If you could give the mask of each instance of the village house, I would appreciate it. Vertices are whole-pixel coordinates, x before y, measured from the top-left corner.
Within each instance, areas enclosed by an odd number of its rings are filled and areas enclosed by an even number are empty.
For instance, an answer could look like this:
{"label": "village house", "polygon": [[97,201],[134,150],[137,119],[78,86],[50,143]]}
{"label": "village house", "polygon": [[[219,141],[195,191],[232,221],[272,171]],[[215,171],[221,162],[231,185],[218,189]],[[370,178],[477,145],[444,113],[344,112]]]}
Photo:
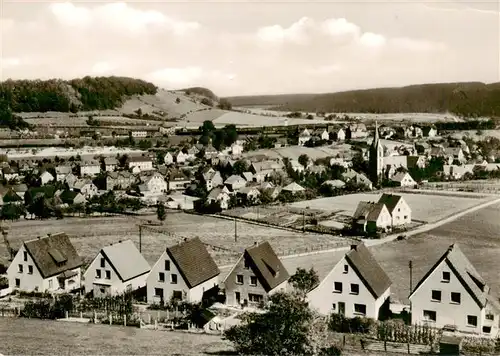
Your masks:
{"label": "village house", "polygon": [[80,176],[84,176],[93,177],[99,174],[101,170],[99,161],[94,160],[85,160],[87,161],[82,161],[80,165]]}
{"label": "village house", "polygon": [[8,187],[1,185],[0,186],[0,205],[9,204],[23,204],[24,202],[23,198],[15,191],[13,187]]}
{"label": "village house", "polygon": [[18,169],[16,167],[12,167],[8,166],[3,168],[2,169],[2,175],[5,180],[8,181],[14,180],[19,178],[20,176]]}
{"label": "village house", "polygon": [[28,191],[28,188],[26,184],[22,183],[21,184],[17,184],[12,187],[12,188],[16,193],[18,196],[24,200],[25,193]]}
{"label": "village house", "polygon": [[364,138],[368,137],[368,134],[367,129],[365,124],[361,123],[355,123],[357,124],[352,124],[348,126],[346,136],[350,137],[352,139],[360,138]]}
{"label": "village house", "polygon": [[352,162],[341,157],[335,157],[330,159],[330,166],[334,166],[335,165],[340,166],[347,169],[348,168],[352,167]]}
{"label": "village house", "polygon": [[155,195],[156,194],[161,194],[167,191],[168,186],[166,181],[164,177],[159,173],[155,171],[145,171],[140,177],[141,184],[139,185],[139,189],[141,193],[151,194]]}
{"label": "village house", "polygon": [[181,170],[177,169],[173,169],[167,174],[167,179],[168,191],[175,190],[184,190],[191,181],[191,179]]}
{"label": "village house", "polygon": [[40,177],[39,177],[41,185],[44,185],[50,182],[54,181],[55,178],[54,177],[51,173],[46,170],[44,170],[40,175]]}
{"label": "village house", "polygon": [[153,170],[153,161],[150,157],[142,156],[131,156],[127,161],[129,169],[131,169],[134,173],[134,169],[139,172]]}
{"label": "village house", "polygon": [[118,167],[119,163],[117,159],[113,157],[106,157],[104,160],[105,171],[107,172],[111,172],[115,171]]}
{"label": "village house", "polygon": [[243,146],[239,144],[235,143],[233,143],[230,148],[230,152],[232,156],[240,156],[243,152]]}
{"label": "village house", "polygon": [[187,149],[187,160],[194,160],[199,153],[201,151],[195,146],[191,146],[191,147]]}
{"label": "village house", "polygon": [[254,174],[251,172],[250,172],[246,171],[248,172],[243,172],[242,175],[244,179],[248,182],[253,182],[254,180]]}
{"label": "village house", "polygon": [[175,300],[197,303],[202,301],[207,292],[218,286],[220,271],[216,264],[203,243],[199,238],[193,238],[166,248],[165,252],[161,256],[153,267],[147,279],[147,297],[148,303],[163,303]]}
{"label": "village house", "polygon": [[387,275],[365,245],[361,244],[352,245],[350,249],[318,286],[308,293],[307,299],[311,308],[316,310],[323,315],[334,313],[344,315],[348,318],[359,317],[364,317],[378,320],[383,305],[388,302],[391,293],[390,288],[392,283]]}
{"label": "village house", "polygon": [[246,186],[247,181],[242,177],[238,175],[232,175],[224,181],[224,183],[229,189],[231,191],[235,192]]}
{"label": "village house", "polygon": [[360,201],[353,216],[353,226],[355,230],[371,233],[374,233],[378,230],[386,230],[392,227],[392,218],[388,209],[383,203],[379,203],[364,201]]}
{"label": "village house", "polygon": [[200,200],[200,198],[190,196],[176,193],[177,194],[172,194],[160,200],[163,200],[165,206],[171,209],[188,210],[193,210],[196,201]]}
{"label": "village house", "polygon": [[286,137],[278,137],[274,145],[274,148],[279,148],[288,147],[288,141]]}
{"label": "village house", "polygon": [[247,248],[239,259],[232,268],[223,282],[226,296],[226,304],[232,306],[256,306],[267,301],[269,296],[279,291],[286,291],[289,274],[267,240],[259,244],[255,244],[251,247]]}
{"label": "village house", "polygon": [[68,184],[69,187],[73,186],[78,179],[79,179],[75,174],[71,173],[68,173],[64,178],[64,183]]}
{"label": "village house", "polygon": [[87,201],[83,194],[80,193],[75,191],[67,190],[61,191],[63,190],[59,190],[55,192],[54,197],[56,203],[59,207],[63,207],[72,205],[76,205],[85,204]]}
{"label": "village house", "polygon": [[392,226],[395,227],[412,223],[411,222],[411,209],[403,197],[399,195],[387,194],[383,194],[377,203],[381,203],[385,205],[391,215],[392,221]]}
{"label": "village house", "polygon": [[305,129],[301,131],[298,137],[298,145],[301,146],[302,146],[311,139],[311,135],[309,131],[308,131],[306,127]]}
{"label": "village house", "polygon": [[219,203],[220,208],[224,210],[228,209],[231,198],[230,192],[226,186],[222,187],[217,187],[212,189],[209,193],[207,197],[207,201],[209,204],[215,202]]}
{"label": "village house", "polygon": [[113,172],[108,172],[106,176],[106,186],[107,190],[114,190],[116,189],[125,190],[130,188],[132,184],[134,184],[136,180],[135,176],[131,173],[127,171],[115,171]]}
{"label": "village house", "polygon": [[455,165],[449,165],[445,164],[444,166],[443,164],[443,175],[455,179],[461,179],[467,174],[473,175],[474,173],[474,169],[476,166],[475,164]]}
{"label": "village house", "polygon": [[208,192],[209,191],[223,184],[223,180],[221,175],[219,171],[217,171],[211,167],[207,167],[203,169],[202,176],[203,181]]}
{"label": "village house", "polygon": [[72,167],[69,165],[58,165],[55,167],[56,179],[59,182],[64,181],[66,177],[68,174],[72,174]]}
{"label": "village house", "polygon": [[305,167],[296,160],[293,160],[293,159],[289,161],[291,166],[292,170],[298,173],[300,173],[304,172],[305,168]]}
{"label": "village house", "polygon": [[100,251],[92,261],[84,274],[84,279],[85,293],[93,293],[93,297],[100,297],[117,295],[135,290],[146,286],[146,282],[147,276],[150,270],[150,266],[131,240],[126,240],[104,247]]}
{"label": "village house", "polygon": [[500,306],[497,297],[492,295],[489,287],[457,245],[453,243],[418,283],[410,295],[412,324],[422,324],[437,328],[441,328],[448,325],[456,327],[458,331],[475,333],[487,336],[496,337],[499,327]]}
{"label": "village house", "polygon": [[188,158],[188,155],[182,151],[179,151],[176,155],[175,157],[176,163],[181,164],[185,163]]}
{"label": "village house", "polygon": [[327,129],[322,128],[324,129],[317,129],[313,131],[313,136],[314,136],[321,140],[328,141],[330,138],[329,134],[327,130]]}
{"label": "village house", "polygon": [[417,185],[417,183],[411,176],[408,172],[400,172],[395,174],[391,177],[391,181],[395,184],[400,187],[413,187]]}
{"label": "village house", "polygon": [[436,128],[432,126],[426,126],[422,128],[423,132],[423,136],[426,137],[431,137],[429,138],[436,137],[438,134],[438,132]]}
{"label": "village house", "polygon": [[373,189],[373,185],[371,181],[364,174],[360,173],[357,172],[351,169],[349,169],[344,173],[343,172],[342,177],[346,183],[350,182],[352,183],[366,186],[369,190]]}
{"label": "village house", "polygon": [[68,292],[80,288],[81,276],[81,268],[83,261],[78,254],[67,235],[63,233],[59,233],[26,241],[22,244],[12,262],[7,270],[7,277],[9,281],[9,287],[25,291],[51,292],[62,291]]}
{"label": "village house", "polygon": [[345,183],[342,181],[337,179],[335,180],[329,180],[325,181],[322,185],[327,185],[331,187],[336,189],[340,189],[345,187]]}
{"label": "village house", "polygon": [[135,130],[131,131],[131,136],[134,138],[146,138],[147,136],[147,131],[143,130]]}
{"label": "village house", "polygon": [[305,190],[304,188],[295,182],[293,182],[282,188],[282,191],[289,192],[293,195],[304,192]]}
{"label": "village house", "polygon": [[207,159],[217,155],[220,152],[210,144],[204,147],[205,157]]}
{"label": "village house", "polygon": [[167,152],[164,157],[164,163],[165,165],[169,165],[173,164],[174,160],[174,158],[170,152]]}
{"label": "village house", "polygon": [[70,188],[73,191],[81,193],[86,199],[90,199],[98,194],[98,188],[94,185],[90,179],[80,179],[74,183]]}
{"label": "village house", "polygon": [[426,157],[422,155],[417,155],[419,156],[406,156],[407,158],[406,168],[409,169],[414,168],[418,168],[422,169],[426,167],[427,165]]}
{"label": "village house", "polygon": [[459,164],[463,164],[466,163],[466,158],[462,149],[463,148],[457,147],[446,147],[448,148],[444,148],[444,155],[447,160],[451,163],[458,162]]}
{"label": "village house", "polygon": [[255,186],[247,186],[249,187],[244,187],[240,189],[237,193],[237,196],[245,202],[248,203],[257,203],[259,198],[261,194],[257,187]]}

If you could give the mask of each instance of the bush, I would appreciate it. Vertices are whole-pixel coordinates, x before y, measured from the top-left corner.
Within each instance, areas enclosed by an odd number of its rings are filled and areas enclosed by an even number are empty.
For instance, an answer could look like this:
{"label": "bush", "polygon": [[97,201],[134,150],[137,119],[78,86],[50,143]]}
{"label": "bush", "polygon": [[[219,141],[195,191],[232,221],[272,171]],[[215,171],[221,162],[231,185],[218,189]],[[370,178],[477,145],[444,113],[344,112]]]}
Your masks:
{"label": "bush", "polygon": [[372,332],[374,328],[375,323],[374,319],[357,317],[353,318],[348,318],[343,315],[334,313],[330,316],[329,325],[330,330],[335,332],[350,333],[359,333],[366,334]]}
{"label": "bush", "polygon": [[8,280],[6,277],[0,277],[0,289],[3,289],[8,288],[9,285]]}

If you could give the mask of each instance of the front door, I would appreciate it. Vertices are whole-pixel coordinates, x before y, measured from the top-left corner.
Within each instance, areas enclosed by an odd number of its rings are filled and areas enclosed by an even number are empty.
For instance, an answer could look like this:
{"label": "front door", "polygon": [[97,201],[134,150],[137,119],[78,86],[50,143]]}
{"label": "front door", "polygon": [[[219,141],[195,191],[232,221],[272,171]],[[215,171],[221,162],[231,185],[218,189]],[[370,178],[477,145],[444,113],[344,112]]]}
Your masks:
{"label": "front door", "polygon": [[344,315],[345,315],[345,303],[343,302],[339,302],[338,305],[338,310],[339,314]]}
{"label": "front door", "polygon": [[236,303],[239,305],[241,303],[241,299],[240,292],[235,292]]}

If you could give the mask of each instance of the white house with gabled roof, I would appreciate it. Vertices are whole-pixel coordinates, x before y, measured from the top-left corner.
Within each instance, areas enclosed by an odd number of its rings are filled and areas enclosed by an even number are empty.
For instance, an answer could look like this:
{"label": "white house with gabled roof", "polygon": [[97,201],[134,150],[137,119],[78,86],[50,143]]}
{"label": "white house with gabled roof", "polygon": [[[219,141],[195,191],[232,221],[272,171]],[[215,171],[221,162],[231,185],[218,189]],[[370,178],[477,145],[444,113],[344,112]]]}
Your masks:
{"label": "white house with gabled roof", "polygon": [[219,282],[220,270],[202,242],[199,238],[193,238],[169,247],[168,246],[153,267],[147,279],[147,297],[148,303],[159,303],[168,302],[173,299],[186,301],[192,303],[201,302],[205,293],[217,286]]}
{"label": "white house with gabled roof", "polygon": [[392,226],[395,227],[411,223],[412,211],[410,207],[402,196],[398,195],[388,194],[383,194],[379,199],[378,203],[384,204],[387,208],[391,216],[392,220]]}
{"label": "white house with gabled roof", "polygon": [[150,270],[150,266],[131,240],[128,240],[103,247],[90,264],[84,275],[84,285],[86,294],[92,292],[94,297],[101,297],[111,295],[116,295],[135,290],[146,286],[146,279]]}
{"label": "white house with gabled roof", "polygon": [[83,261],[70,241],[69,237],[63,233],[53,234],[23,242],[21,246],[7,270],[7,276],[10,288],[26,291],[51,292],[61,291],[66,292],[80,288],[81,276],[81,268]]}
{"label": "white house with gabled roof", "polygon": [[457,244],[453,244],[447,250],[417,284],[410,296],[412,324],[423,324],[437,328],[441,328],[448,325],[453,326],[459,331],[476,333],[485,336],[496,337],[499,331],[500,309],[498,298],[490,293],[490,288],[461,250]]}
{"label": "white house with gabled roof", "polygon": [[325,315],[333,313],[341,314],[351,318],[358,316],[378,319],[380,310],[391,294],[390,288],[392,283],[387,275],[364,244],[352,245],[350,251],[340,260],[326,277],[318,286],[308,293],[307,297],[310,307]]}

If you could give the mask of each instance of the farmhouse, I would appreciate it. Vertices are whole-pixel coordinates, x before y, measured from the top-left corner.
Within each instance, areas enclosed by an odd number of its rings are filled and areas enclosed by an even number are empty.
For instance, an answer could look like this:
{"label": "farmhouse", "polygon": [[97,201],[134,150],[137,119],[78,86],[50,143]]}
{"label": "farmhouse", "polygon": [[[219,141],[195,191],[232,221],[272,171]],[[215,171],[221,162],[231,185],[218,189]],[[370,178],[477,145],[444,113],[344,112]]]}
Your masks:
{"label": "farmhouse", "polygon": [[69,174],[72,173],[72,167],[69,165],[59,165],[55,167],[55,169],[56,177],[57,181],[64,181],[65,177]]}
{"label": "farmhouse", "polygon": [[232,191],[237,191],[246,186],[246,180],[242,177],[238,175],[232,175],[223,183]]}
{"label": "farmhouse", "polygon": [[98,188],[94,185],[90,179],[79,179],[71,186],[70,187],[71,190],[81,193],[86,199],[92,198],[94,196],[98,194]]}
{"label": "farmhouse", "polygon": [[298,139],[298,144],[299,146],[303,146],[305,143],[311,139],[311,135],[309,131],[308,131],[306,127],[302,132],[300,132]]}
{"label": "farmhouse", "polygon": [[385,204],[381,203],[377,203],[365,201],[360,201],[358,206],[353,216],[353,226],[356,230],[365,232],[374,233],[380,229],[385,230],[392,226],[392,219],[390,213]]}
{"label": "farmhouse", "polygon": [[418,184],[415,181],[408,172],[400,172],[391,177],[391,181],[398,186],[403,187],[413,187]]}
{"label": "farmhouse", "polygon": [[217,187],[223,184],[223,180],[221,175],[220,172],[215,170],[211,167],[208,167],[203,170],[202,177],[206,187],[207,191],[210,191],[212,188]]}
{"label": "farmhouse", "polygon": [[60,290],[65,291],[69,291],[80,288],[82,260],[71,243],[69,237],[63,233],[59,233],[54,235],[49,235],[43,238],[39,237],[33,240],[25,241],[18,251],[7,271],[7,275],[9,282],[9,286],[12,288],[26,291],[53,292]]}
{"label": "farmhouse", "polygon": [[131,187],[131,185],[135,183],[136,179],[133,174],[127,171],[116,171],[114,172],[108,172],[106,178],[106,187],[108,190],[121,189],[127,189]]}
{"label": "farmhouse", "polygon": [[153,194],[159,194],[163,193],[167,191],[167,183],[164,178],[161,174],[155,171],[147,171],[141,175],[140,180],[142,182],[139,186],[140,193]]}
{"label": "farmhouse", "polygon": [[118,166],[118,161],[116,158],[112,157],[107,157],[104,159],[104,163],[105,169],[107,172],[111,172],[115,171]]}
{"label": "farmhouse", "polygon": [[75,184],[75,183],[78,179],[78,177],[72,173],[71,172],[65,176],[63,180],[63,182],[64,182],[70,186],[70,187]]}
{"label": "farmhouse", "polygon": [[100,165],[98,161],[94,160],[91,160],[87,161],[83,161],[80,166],[80,175],[83,176],[87,176],[92,177],[98,175],[100,172]]}
{"label": "farmhouse", "polygon": [[282,191],[290,192],[292,194],[297,194],[301,192],[304,192],[305,190],[303,187],[298,184],[294,182],[293,182],[288,185],[282,188]]}
{"label": "farmhouse", "polygon": [[390,288],[392,283],[387,275],[364,244],[352,245],[350,250],[335,266],[322,282],[314,289],[308,293],[309,305],[323,315],[334,313],[344,315],[349,318],[358,317],[365,317],[378,319],[381,308],[391,295]]}
{"label": "farmhouse", "polygon": [[226,304],[232,306],[245,306],[249,305],[256,306],[267,300],[269,296],[278,291],[286,291],[289,274],[278,257],[275,253],[268,241],[247,248],[228,274],[223,283],[226,295]]}
{"label": "farmhouse", "polygon": [[190,210],[194,210],[194,202],[198,201],[200,199],[199,198],[181,194],[174,194],[166,197],[164,200],[166,206],[171,209]]}
{"label": "farmhouse", "polygon": [[168,190],[184,190],[191,180],[184,173],[184,172],[180,170],[174,169],[168,175],[167,181],[168,185]]}
{"label": "farmhouse", "polygon": [[490,294],[489,287],[457,245],[453,243],[431,269],[423,277],[418,283],[409,298],[411,303],[413,324],[425,324],[439,328],[449,325],[453,325],[460,331],[476,333],[495,337],[498,333],[500,306],[496,297]]}
{"label": "farmhouse", "polygon": [[229,208],[230,196],[227,187],[222,188],[218,187],[211,190],[207,197],[207,202],[210,203],[216,202],[219,203],[221,209],[225,210]]}
{"label": "farmhouse", "polygon": [[402,196],[390,194],[383,194],[378,202],[384,204],[387,208],[392,218],[392,226],[394,227],[403,225],[411,223],[411,209]]}
{"label": "farmhouse", "polygon": [[133,156],[128,159],[128,164],[129,168],[133,170],[135,169],[139,171],[139,172],[144,171],[148,171],[153,169],[153,162],[151,158],[143,156]]}
{"label": "farmhouse", "polygon": [[257,203],[260,195],[261,194],[259,190],[255,186],[251,186],[249,187],[244,187],[237,192],[237,194],[244,202],[249,203]]}
{"label": "farmhouse", "polygon": [[218,285],[220,271],[216,264],[208,252],[205,246],[199,238],[194,238],[189,240],[186,239],[181,243],[167,248],[153,267],[150,274],[147,279],[147,295],[148,303],[159,303],[168,302],[172,299],[186,301],[192,303],[196,303],[202,301],[205,293]]}
{"label": "farmhouse", "polygon": [[100,297],[108,295],[115,295],[141,288],[145,286],[147,275],[150,270],[150,266],[131,240],[122,241],[102,248],[90,264],[84,275],[84,284],[86,293],[92,292],[94,297]]}

